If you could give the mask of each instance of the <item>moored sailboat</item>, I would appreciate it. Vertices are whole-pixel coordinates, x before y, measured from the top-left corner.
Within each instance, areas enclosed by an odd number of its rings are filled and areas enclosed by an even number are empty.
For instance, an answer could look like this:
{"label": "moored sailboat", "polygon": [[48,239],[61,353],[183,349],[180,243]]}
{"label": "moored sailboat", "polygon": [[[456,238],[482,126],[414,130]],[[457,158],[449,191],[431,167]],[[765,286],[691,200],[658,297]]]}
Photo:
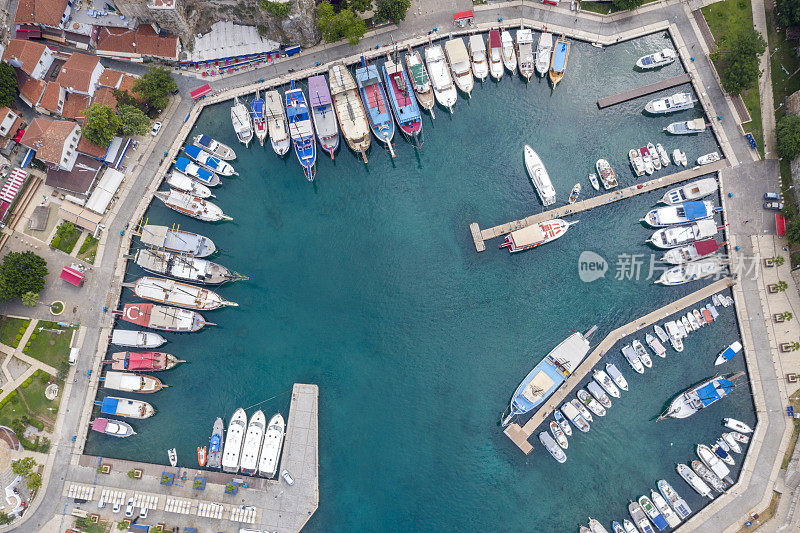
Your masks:
{"label": "moored sailboat", "polygon": [[386,84],[388,96],[394,117],[401,132],[418,148],[422,146],[422,130],[421,113],[411,89],[410,82],[401,63],[396,63],[389,56],[382,67],[383,74]]}
{"label": "moored sailboat", "polygon": [[265,108],[265,118],[267,122],[271,145],[273,149],[278,156],[283,156],[288,152],[291,145],[291,141],[288,130],[286,115],[280,94],[274,90],[264,92]]}
{"label": "moored sailboat", "polygon": [[445,42],[445,52],[456,86],[469,97],[474,87],[474,81],[467,49],[461,37],[455,37]]}
{"label": "moored sailboat", "polygon": [[204,168],[187,158],[182,156],[176,158],[174,166],[177,170],[193,179],[194,179],[207,186],[213,187],[220,184],[219,176],[215,173]]}
{"label": "moored sailboat", "polygon": [[355,75],[361,97],[365,107],[372,132],[377,138],[387,146],[392,157],[396,157],[391,142],[395,132],[395,126],[384,89],[375,65],[368,65],[362,57],[362,66],[356,68]]}
{"label": "moored sailboat", "polygon": [[142,419],[151,417],[155,414],[155,410],[151,404],[140,400],[135,400],[108,396],[99,401],[93,403],[100,406],[100,413],[105,414],[130,418]]}
{"label": "moored sailboat", "polygon": [[169,304],[191,309],[202,310],[212,310],[227,306],[239,306],[234,302],[230,302],[224,299],[217,293],[208,289],[194,286],[174,280],[146,276],[138,279],[133,285],[133,292],[140,298],[164,304]]}
{"label": "moored sailboat", "polygon": [[198,164],[208,170],[222,176],[230,176],[238,174],[230,164],[215,157],[201,148],[195,145],[186,145],[182,150]]}
{"label": "moored sailboat", "polygon": [[421,57],[418,51],[414,50],[409,46],[408,51],[405,55],[405,61],[409,77],[410,77],[417,99],[421,108],[430,112],[432,117],[435,118],[433,110],[435,99],[429,76]]}
{"label": "moored sailboat", "polygon": [[305,178],[311,183],[314,179],[316,168],[316,145],[313,125],[310,116],[306,98],[302,90],[296,87],[292,80],[290,90],[286,91],[285,96],[286,110],[290,137],[298,160],[303,168]]}
{"label": "moored sailboat", "polygon": [[129,330],[113,328],[109,343],[119,346],[145,349],[156,348],[166,343],[166,339],[159,334],[145,331]]}
{"label": "moored sailboat", "polygon": [[142,243],[146,245],[172,252],[181,253],[197,257],[205,257],[211,255],[216,252],[216,247],[213,241],[205,236],[179,229],[178,227],[171,227],[156,225],[146,224],[137,232]]}
{"label": "moored sailboat", "polygon": [[339,130],[332,104],[332,98],[326,81],[324,75],[318,75],[308,78],[308,86],[311,114],[316,135],[323,150],[329,154],[333,161],[335,152],[339,146]]}
{"label": "moored sailboat", "polygon": [[708,379],[682,392],[672,400],[665,412],[660,415],[659,420],[667,417],[674,418],[686,418],[711,405],[730,394],[734,384],[725,376],[721,375]]}
{"label": "moored sailboat", "polygon": [[137,374],[129,372],[109,371],[100,379],[104,388],[125,392],[142,393],[153,393],[158,391],[165,386],[158,378],[152,376]]}
{"label": "moored sailboat", "polygon": [[244,277],[219,264],[201,258],[186,256],[170,252],[143,248],[136,251],[133,257],[135,263],[144,270],[151,273],[185,281],[204,284],[219,284],[240,279],[245,279]]}
{"label": "moored sailboat", "polygon": [[371,144],[370,128],[363,105],[359,96],[357,86],[348,69],[341,62],[330,66],[328,71],[330,86],[334,107],[342,133],[350,149],[360,154],[364,162],[368,162],[366,152]]}

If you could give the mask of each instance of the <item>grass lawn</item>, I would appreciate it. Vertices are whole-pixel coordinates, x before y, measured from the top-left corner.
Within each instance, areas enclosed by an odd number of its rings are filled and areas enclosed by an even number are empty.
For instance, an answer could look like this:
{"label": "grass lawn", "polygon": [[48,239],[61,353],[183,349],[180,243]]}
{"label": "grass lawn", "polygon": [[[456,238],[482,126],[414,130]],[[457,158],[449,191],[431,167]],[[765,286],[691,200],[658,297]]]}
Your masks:
{"label": "grass lawn", "polygon": [[[780,468],[784,470],[787,468],[798,440],[798,436],[800,436],[800,419],[792,419],[793,423],[793,431],[785,454]],[[789,398],[791,404],[794,408],[796,412],[800,412],[800,391],[798,391]]]}
{"label": "grass lawn", "polygon": [[12,318],[2,316],[0,319],[0,343],[16,348],[18,344],[17,336],[22,334],[20,331],[24,332],[31,320]]}
{"label": "grass lawn", "polygon": [[[601,14],[609,14],[619,12],[620,10],[613,6],[612,2],[583,1],[581,4],[581,11],[588,11]],[[660,1],[658,0],[644,0],[643,5],[653,2]]]}
{"label": "grass lawn", "polygon": [[[57,369],[60,362],[68,360],[70,347],[70,343],[74,328],[66,328],[59,326],[54,322],[40,321],[37,326],[36,330],[29,341],[29,346],[23,350],[26,354],[39,360]],[[47,329],[54,329],[63,330],[61,334],[45,331],[39,331],[40,326]]]}
{"label": "grass lawn", "polygon": [[[58,383],[60,391],[55,400],[51,401],[45,398],[44,391],[50,378],[48,374],[41,372],[35,376],[31,376],[31,383],[26,387],[20,386],[17,390],[17,396],[5,404],[0,410],[0,424],[11,427],[12,421],[26,415],[32,419],[37,419],[44,423],[46,431],[52,431],[56,418],[64,386],[63,381]],[[43,376],[46,381],[42,382]]]}
{"label": "grass lawn", "polygon": [[77,258],[86,261],[87,263],[94,264],[95,257],[98,247],[99,239],[95,239],[92,235],[88,235],[84,241],[81,246],[77,255]]}
{"label": "grass lawn", "polygon": [[746,106],[751,117],[751,121],[742,125],[745,132],[752,133],[756,141],[758,150],[763,160],[765,156],[764,151],[763,130],[760,103],[760,93],[757,86],[742,93],[742,98]]}
{"label": "grass lawn", "polygon": [[82,232],[79,228],[74,228],[73,231],[66,235],[62,238],[57,235],[54,237],[50,244],[54,248],[60,250],[68,254],[71,253]]}

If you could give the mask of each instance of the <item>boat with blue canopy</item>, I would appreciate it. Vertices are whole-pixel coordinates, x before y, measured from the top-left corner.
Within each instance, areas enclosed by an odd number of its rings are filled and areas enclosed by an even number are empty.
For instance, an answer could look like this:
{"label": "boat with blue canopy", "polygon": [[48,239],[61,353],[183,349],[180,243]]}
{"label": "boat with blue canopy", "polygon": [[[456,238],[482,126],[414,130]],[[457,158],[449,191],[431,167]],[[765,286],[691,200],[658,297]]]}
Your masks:
{"label": "boat with blue canopy", "polygon": [[264,101],[260,96],[260,92],[256,89],[255,98],[251,101],[251,116],[253,125],[255,130],[255,134],[259,141],[262,147],[267,136],[268,129],[264,114]]}
{"label": "boat with blue canopy", "polygon": [[355,69],[357,85],[367,112],[367,116],[373,133],[379,140],[387,145],[392,157],[396,157],[391,142],[395,132],[395,125],[387,102],[387,98],[376,66],[367,64],[362,56],[362,66]]}
{"label": "boat with blue canopy", "polygon": [[202,148],[216,157],[225,160],[234,160],[237,156],[233,149],[226,145],[204,134],[201,134],[194,137],[193,142],[196,145]]}
{"label": "boat with blue canopy", "polygon": [[388,96],[395,119],[402,133],[419,149],[422,145],[422,129],[421,114],[410,82],[405,70],[400,62],[396,63],[388,56],[386,61],[381,68],[386,83]]}
{"label": "boat with blue canopy", "polygon": [[715,366],[720,365],[732,359],[742,349],[742,345],[739,341],[735,341],[721,352],[718,356],[715,362]]}
{"label": "boat with blue canopy", "polygon": [[188,145],[182,150],[199,165],[216,174],[224,176],[239,175],[230,164],[217,158],[195,145]]}
{"label": "boat with blue canopy", "polygon": [[316,147],[314,131],[305,96],[301,89],[295,87],[294,81],[292,81],[290,90],[285,92],[285,103],[290,135],[293,143],[296,155],[304,170],[304,175],[309,182],[313,181],[316,170],[315,166],[316,160]]}
{"label": "boat with blue canopy", "polygon": [[175,161],[174,165],[177,170],[190,177],[208,186],[215,186],[219,185],[220,181],[219,177],[213,172],[201,167],[187,158],[180,156]]}
{"label": "boat with blue canopy", "polygon": [[663,227],[694,222],[713,217],[715,213],[721,210],[721,208],[716,208],[711,200],[696,200],[674,205],[659,207],[652,210],[641,220],[649,225],[653,227]]}
{"label": "boat with blue canopy", "polygon": [[659,420],[666,418],[686,418],[728,396],[734,387],[734,382],[730,379],[731,375],[725,376],[720,375],[715,377],[708,379],[686,390],[673,399],[665,412],[660,415]]}

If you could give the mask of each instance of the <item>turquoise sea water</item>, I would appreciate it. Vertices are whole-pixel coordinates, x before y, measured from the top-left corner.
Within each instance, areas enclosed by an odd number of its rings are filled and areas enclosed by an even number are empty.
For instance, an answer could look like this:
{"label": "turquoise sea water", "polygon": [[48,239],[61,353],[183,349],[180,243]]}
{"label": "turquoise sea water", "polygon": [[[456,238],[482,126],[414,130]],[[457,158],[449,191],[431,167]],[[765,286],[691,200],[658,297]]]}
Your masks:
{"label": "turquoise sea water", "polygon": [[[674,139],[661,131],[669,122],[701,116],[699,109],[653,119],[640,112],[648,97],[599,111],[596,98],[680,73],[679,64],[649,74],[631,71],[635,59],[669,43],[659,34],[602,50],[573,42],[566,77],[554,92],[541,79],[527,85],[509,77],[477,87],[471,100],[460,99],[452,116],[438,108],[435,121],[424,118],[425,146],[418,152],[398,138],[395,161],[374,142],[367,167],[343,146],[334,162],[320,157],[316,183],[306,183],[294,155],[281,160],[268,147],[237,145],[226,104],[207,108],[195,128],[233,146],[240,157],[233,163],[241,176],[224,180],[214,200],[236,221],[211,225],[179,216],[156,202],[147,213],[151,223],[172,224],[210,236],[223,251],[214,259],[252,278],[218,290],[241,306],[204,314],[217,325],[189,335],[171,335],[164,349],[191,362],[159,376],[171,387],[147,398],[159,411],[152,419],[133,422],[139,435],[121,441],[90,434],[85,453],[166,463],[166,449],[175,446],[183,464],[193,465],[196,445],[206,444],[215,416],[228,419],[236,408],[275,398],[261,406],[268,416],[279,410],[286,416],[292,382],[319,383],[320,507],[306,528],[311,531],[410,530],[573,531],[591,515],[607,524],[626,515],[628,500],[649,492],[659,477],[668,479],[696,511],[703,503],[675,473],[674,463],[691,461],[697,442],[711,443],[721,434],[724,415],[753,422],[753,406],[746,383],[734,390],[733,395],[687,420],[651,421],[674,394],[715,373],[713,361],[720,350],[739,337],[732,308],[720,309],[720,320],[688,337],[684,353],[671,351],[642,376],[633,373],[614,346],[608,356],[627,376],[631,388],[590,431],[571,437],[565,465],[556,464],[532,435],[535,450],[527,457],[499,430],[498,420],[516,386],[536,362],[572,331],[599,325],[593,344],[613,329],[700,287],[701,282],[667,289],[646,278],[651,250],[642,243],[651,232],[637,221],[664,192],[658,191],[579,215],[580,222],[560,240],[539,249],[512,256],[489,240],[486,253],[476,254],[467,225],[475,220],[484,228],[542,210],[523,167],[522,148],[527,142],[538,151],[549,171],[562,204],[576,181],[583,184],[583,195],[596,194],[585,178],[599,157],[610,159],[625,185],[636,182],[627,163],[627,150],[650,141],[685,150],[690,160],[718,148],[711,133]],[[584,249],[602,254],[611,266],[606,278],[587,284],[577,277],[577,258]],[[614,279],[618,256],[644,253],[641,280]],[[744,369],[740,355],[724,371]],[[132,265],[128,281],[143,274]]]}

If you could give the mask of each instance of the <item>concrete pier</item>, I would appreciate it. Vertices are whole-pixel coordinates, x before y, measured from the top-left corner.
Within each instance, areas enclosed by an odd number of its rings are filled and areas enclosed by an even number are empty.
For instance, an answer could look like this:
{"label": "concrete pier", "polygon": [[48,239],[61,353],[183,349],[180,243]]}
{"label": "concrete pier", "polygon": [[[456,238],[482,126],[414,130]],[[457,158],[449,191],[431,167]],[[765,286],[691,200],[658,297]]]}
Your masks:
{"label": "concrete pier", "polygon": [[568,205],[542,212],[522,219],[481,230],[477,223],[471,223],[470,228],[477,252],[485,251],[485,241],[501,236],[533,224],[578,213],[634,196],[672,185],[718,171],[728,165],[727,161],[723,159],[714,163],[685,170],[621,189],[614,190],[608,193],[596,196]]}
{"label": "concrete pier", "polygon": [[666,89],[691,82],[692,80],[688,72],[680,75],[669,78],[620,93],[611,96],[600,98],[597,103],[598,107],[601,109],[643,96],[648,95]]}
{"label": "concrete pier", "polygon": [[511,422],[504,432],[525,454],[529,454],[533,448],[528,439],[536,430],[564,401],[573,390],[612,347],[620,340],[705,299],[733,285],[733,280],[729,278],[723,278],[642,317],[618,328],[605,337],[547,401],[547,405],[542,407],[522,426]]}

